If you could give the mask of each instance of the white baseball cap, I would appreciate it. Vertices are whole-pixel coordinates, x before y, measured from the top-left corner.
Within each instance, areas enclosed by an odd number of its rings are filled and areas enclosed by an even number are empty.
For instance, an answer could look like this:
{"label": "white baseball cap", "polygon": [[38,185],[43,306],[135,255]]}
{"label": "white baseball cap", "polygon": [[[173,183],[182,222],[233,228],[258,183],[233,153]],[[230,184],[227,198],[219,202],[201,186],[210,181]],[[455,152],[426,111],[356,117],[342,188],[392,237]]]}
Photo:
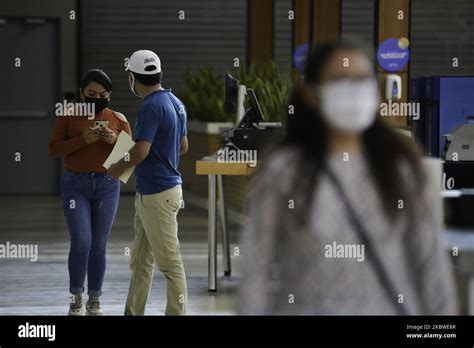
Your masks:
{"label": "white baseball cap", "polygon": [[157,54],[152,51],[148,50],[138,50],[133,53],[129,59],[129,62],[126,71],[130,71],[135,73],[147,75],[151,75],[156,74],[161,72],[161,63],[160,59]]}

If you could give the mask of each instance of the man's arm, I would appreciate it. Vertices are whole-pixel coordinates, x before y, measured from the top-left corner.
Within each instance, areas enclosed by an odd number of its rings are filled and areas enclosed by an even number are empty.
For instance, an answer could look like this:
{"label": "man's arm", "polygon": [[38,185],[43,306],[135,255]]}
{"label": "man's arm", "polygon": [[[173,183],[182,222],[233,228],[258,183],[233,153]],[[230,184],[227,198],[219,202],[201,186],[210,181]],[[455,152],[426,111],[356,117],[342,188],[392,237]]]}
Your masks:
{"label": "man's arm", "polygon": [[129,151],[129,157],[126,161],[124,157],[118,162],[112,165],[108,170],[108,174],[115,178],[117,178],[127,169],[135,166],[142,162],[147,156],[151,147],[151,143],[143,140],[139,140]]}
{"label": "man's arm", "polygon": [[186,135],[185,134],[182,138],[182,140],[180,146],[180,155],[186,154],[188,150],[188,140]]}

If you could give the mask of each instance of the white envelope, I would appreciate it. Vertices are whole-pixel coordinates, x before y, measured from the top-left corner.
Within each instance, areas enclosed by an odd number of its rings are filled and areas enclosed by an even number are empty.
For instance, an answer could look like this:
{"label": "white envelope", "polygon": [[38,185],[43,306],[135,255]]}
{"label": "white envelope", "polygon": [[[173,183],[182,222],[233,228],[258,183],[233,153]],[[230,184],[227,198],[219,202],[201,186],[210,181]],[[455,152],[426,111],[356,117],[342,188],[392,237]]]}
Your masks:
{"label": "white envelope", "polygon": [[[103,165],[107,170],[112,164],[116,163],[128,154],[128,151],[136,144],[129,135],[129,134],[122,130],[119,135],[115,145],[112,151],[109,156],[103,164]],[[130,167],[123,172],[119,178],[124,184],[128,181],[135,167]]]}

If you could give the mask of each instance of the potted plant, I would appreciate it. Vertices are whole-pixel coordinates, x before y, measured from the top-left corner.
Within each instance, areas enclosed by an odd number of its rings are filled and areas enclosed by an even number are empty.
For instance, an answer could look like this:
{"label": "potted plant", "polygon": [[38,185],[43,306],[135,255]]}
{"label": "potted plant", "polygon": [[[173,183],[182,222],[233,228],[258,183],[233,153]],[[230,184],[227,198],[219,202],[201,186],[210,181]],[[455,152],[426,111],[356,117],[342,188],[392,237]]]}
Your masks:
{"label": "potted plant", "polygon": [[[193,75],[189,70],[184,73],[184,86],[178,95],[186,107],[188,119],[188,130],[189,150],[187,155],[182,158],[180,169],[183,176],[183,188],[200,197],[207,197],[207,178],[195,175],[195,161],[200,159],[217,151],[221,145],[219,139],[219,134],[233,127],[235,123],[235,116],[227,115],[224,110],[225,96],[225,90],[224,75],[215,73],[211,67],[200,67]],[[254,89],[267,122],[283,122],[287,113],[287,106],[293,83],[293,73],[291,69],[286,72],[282,72],[276,63],[272,61],[262,67],[250,66],[247,70],[242,68],[237,73],[235,77],[239,79],[240,83]],[[225,180],[225,188],[227,201],[230,206],[240,208],[244,206],[248,178],[228,176]]]}

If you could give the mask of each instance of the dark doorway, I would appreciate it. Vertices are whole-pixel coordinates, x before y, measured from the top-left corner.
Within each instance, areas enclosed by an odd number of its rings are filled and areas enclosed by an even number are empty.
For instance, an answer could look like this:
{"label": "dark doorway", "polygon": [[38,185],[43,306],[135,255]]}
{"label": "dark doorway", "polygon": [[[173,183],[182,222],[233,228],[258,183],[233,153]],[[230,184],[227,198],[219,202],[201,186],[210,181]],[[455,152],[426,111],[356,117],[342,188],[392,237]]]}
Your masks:
{"label": "dark doorway", "polygon": [[0,54],[1,79],[0,90],[0,161],[1,165],[0,176],[0,194],[9,193],[58,193],[59,161],[51,158],[48,153],[48,143],[54,116],[55,103],[59,101],[59,67],[58,26],[56,21],[37,18],[0,18],[0,43],[2,47]]}

